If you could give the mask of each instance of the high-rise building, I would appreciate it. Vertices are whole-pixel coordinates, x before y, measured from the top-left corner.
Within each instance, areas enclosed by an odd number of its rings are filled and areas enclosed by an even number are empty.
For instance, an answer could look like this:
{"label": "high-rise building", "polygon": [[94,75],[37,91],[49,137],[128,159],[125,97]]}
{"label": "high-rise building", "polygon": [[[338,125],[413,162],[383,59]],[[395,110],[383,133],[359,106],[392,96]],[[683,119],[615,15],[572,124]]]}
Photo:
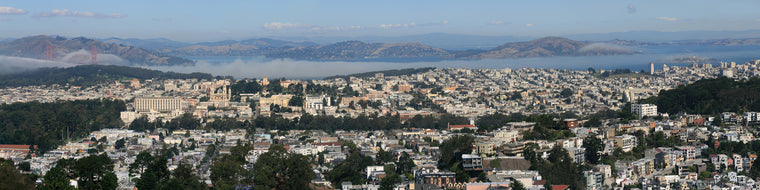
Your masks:
{"label": "high-rise building", "polygon": [[657,106],[652,104],[635,104],[631,105],[631,112],[638,115],[639,116],[643,117],[644,116],[657,116]]}
{"label": "high-rise building", "polygon": [[653,62],[650,62],[649,65],[649,73],[650,75],[654,75],[654,66]]}

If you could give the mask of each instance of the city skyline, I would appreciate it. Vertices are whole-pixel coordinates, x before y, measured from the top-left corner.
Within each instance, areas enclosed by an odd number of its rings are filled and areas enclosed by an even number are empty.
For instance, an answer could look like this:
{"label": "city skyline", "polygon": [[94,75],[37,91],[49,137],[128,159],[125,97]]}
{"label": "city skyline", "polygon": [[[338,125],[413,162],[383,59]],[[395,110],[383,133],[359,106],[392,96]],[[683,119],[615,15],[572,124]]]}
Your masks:
{"label": "city skyline", "polygon": [[596,0],[581,2],[551,1],[534,2],[488,1],[476,3],[449,1],[416,1],[412,2],[392,1],[308,1],[286,2],[235,1],[222,3],[206,1],[149,1],[109,2],[87,1],[64,2],[54,1],[33,2],[21,1],[0,1],[0,24],[6,29],[0,38],[18,38],[37,34],[72,36],[84,36],[96,38],[118,37],[123,38],[165,38],[178,41],[193,42],[260,37],[321,37],[396,36],[442,33],[493,36],[523,36],[530,37],[638,31],[678,32],[685,31],[740,31],[760,29],[760,12],[752,11],[760,2],[748,1],[715,2],[707,1],[664,1],[652,2],[627,0],[623,1],[605,1]]}

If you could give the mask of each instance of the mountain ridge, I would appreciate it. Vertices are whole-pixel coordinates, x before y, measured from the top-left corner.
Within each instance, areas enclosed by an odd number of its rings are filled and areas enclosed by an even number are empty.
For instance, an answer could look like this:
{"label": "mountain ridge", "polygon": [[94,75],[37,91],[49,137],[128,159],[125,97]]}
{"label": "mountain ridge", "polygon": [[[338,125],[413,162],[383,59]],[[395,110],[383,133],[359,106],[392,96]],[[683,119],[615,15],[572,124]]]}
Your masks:
{"label": "mountain ridge", "polygon": [[[98,57],[98,62],[112,62],[116,64],[124,64],[119,59],[125,60],[134,65],[148,65],[152,66],[169,65],[194,65],[192,60],[171,56],[162,55],[139,47],[119,45],[105,42],[83,37],[68,38],[60,36],[55,36],[37,35],[14,40],[0,45],[0,55],[43,59],[47,47],[51,47],[52,59],[54,60],[78,64],[88,64],[90,58],[89,51],[94,45],[101,56]],[[119,58],[116,58],[108,55],[113,55]]]}

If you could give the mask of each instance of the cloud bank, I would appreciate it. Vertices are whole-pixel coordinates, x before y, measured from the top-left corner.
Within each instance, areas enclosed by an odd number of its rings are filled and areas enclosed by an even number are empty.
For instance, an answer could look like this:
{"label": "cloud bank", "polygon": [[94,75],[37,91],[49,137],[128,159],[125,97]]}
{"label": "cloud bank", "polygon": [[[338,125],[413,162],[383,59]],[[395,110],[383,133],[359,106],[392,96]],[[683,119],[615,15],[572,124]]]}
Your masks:
{"label": "cloud bank", "polygon": [[678,18],[668,17],[657,17],[654,19],[665,21],[676,21],[680,20]]}
{"label": "cloud bank", "polygon": [[300,24],[288,23],[276,22],[272,22],[270,23],[265,23],[263,26],[265,29],[274,30],[291,29],[296,28],[309,28],[314,26],[312,25]]}
{"label": "cloud bank", "polygon": [[58,10],[60,9],[54,9],[54,10],[46,12],[37,13],[32,17],[39,18],[62,17],[71,17],[94,18],[111,18],[115,19],[122,18],[126,17],[126,15],[118,13],[107,14],[90,12],[84,11],[70,11],[67,9]]}
{"label": "cloud bank", "polygon": [[38,59],[19,57],[8,56],[4,56],[0,55],[0,74],[6,74],[22,72],[34,70],[39,68],[48,67],[72,67],[77,65],[75,64],[68,63],[56,61],[49,61]]}
{"label": "cloud bank", "polygon": [[29,13],[25,10],[11,7],[6,7],[0,6],[0,15],[23,15]]}

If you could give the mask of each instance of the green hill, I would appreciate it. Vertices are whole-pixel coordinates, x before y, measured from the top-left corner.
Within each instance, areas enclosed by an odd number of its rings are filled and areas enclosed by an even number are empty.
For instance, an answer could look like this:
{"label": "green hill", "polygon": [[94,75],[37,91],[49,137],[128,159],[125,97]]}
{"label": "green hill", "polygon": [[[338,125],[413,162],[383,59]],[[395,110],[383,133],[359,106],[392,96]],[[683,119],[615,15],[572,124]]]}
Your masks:
{"label": "green hill", "polygon": [[0,75],[0,88],[36,85],[51,85],[55,84],[62,85],[68,84],[76,86],[90,86],[112,81],[136,78],[141,80],[150,79],[187,79],[191,78],[204,79],[210,79],[214,78],[212,75],[204,73],[192,73],[188,74],[169,72],[165,72],[140,68],[111,65],[83,65],[79,66],[66,68],[42,68],[37,70],[21,73],[4,75]]}
{"label": "green hill", "polygon": [[737,112],[760,111],[760,78],[755,78],[739,81],[723,77],[714,79],[703,79],[691,84],[683,86],[670,90],[661,91],[658,96],[643,100],[642,103],[652,103],[658,105],[658,111],[672,114],[680,112],[702,114],[717,114],[723,112]]}

